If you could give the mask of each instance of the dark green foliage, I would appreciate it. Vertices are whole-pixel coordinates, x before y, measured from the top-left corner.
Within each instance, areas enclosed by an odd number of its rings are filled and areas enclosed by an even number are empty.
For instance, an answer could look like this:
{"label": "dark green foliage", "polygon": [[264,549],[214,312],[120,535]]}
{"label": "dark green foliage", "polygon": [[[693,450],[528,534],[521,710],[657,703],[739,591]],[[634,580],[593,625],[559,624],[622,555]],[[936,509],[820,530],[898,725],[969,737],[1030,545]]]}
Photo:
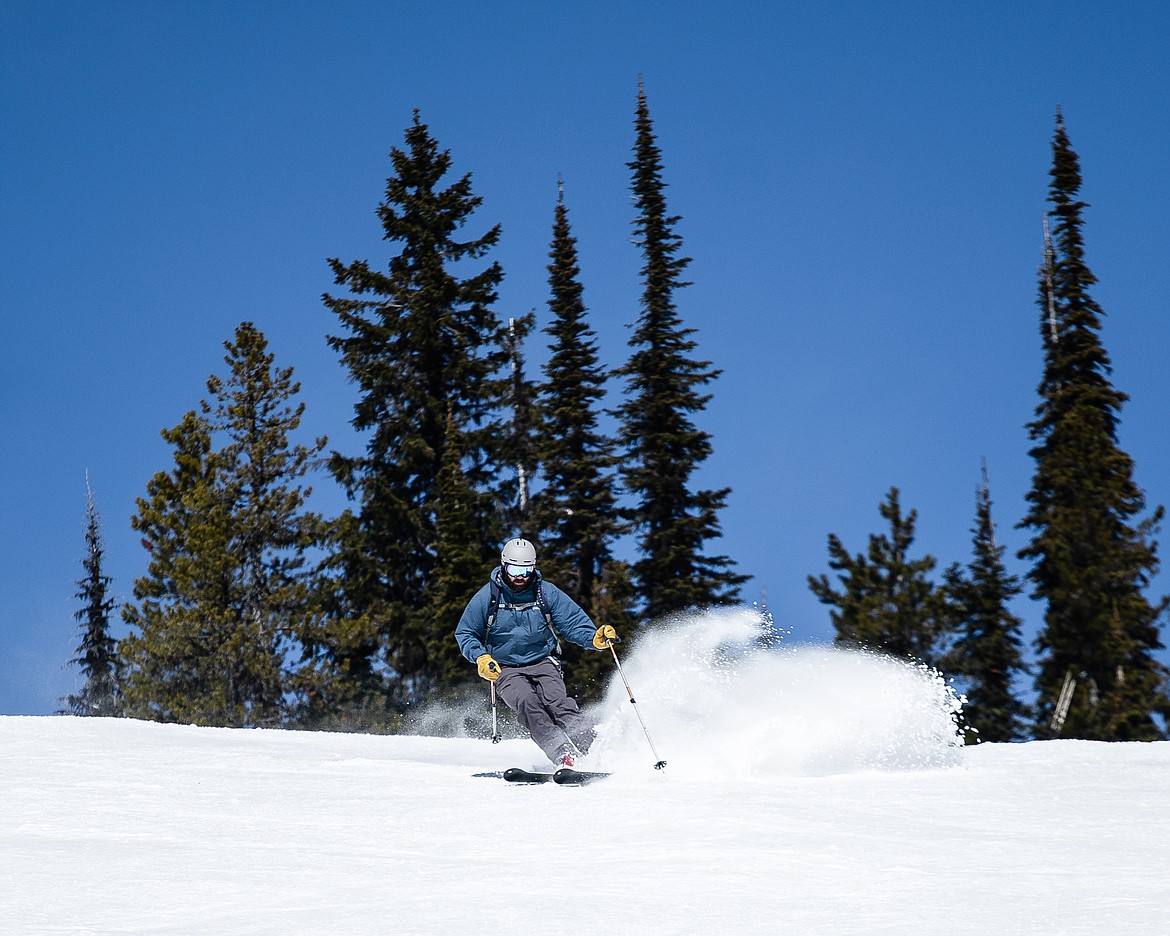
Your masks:
{"label": "dark green foliage", "polygon": [[[1034,532],[1032,540],[1019,556],[1035,562],[1027,575],[1035,597],[1046,603],[1045,623],[1036,643],[1041,656],[1036,680],[1038,732],[1101,740],[1146,740],[1164,737],[1170,709],[1166,669],[1153,655],[1161,647],[1159,619],[1167,607],[1166,597],[1153,604],[1143,594],[1159,565],[1153,536],[1164,514],[1161,506],[1139,521],[1146,507],[1144,495],[1133,479],[1133,461],[1118,445],[1117,427],[1125,395],[1111,386],[1111,363],[1100,339],[1103,311],[1088,292],[1096,281],[1084,258],[1080,163],[1058,114],[1049,195],[1054,240],[1040,278],[1041,331],[1045,360],[1035,420],[1029,425],[1035,467],[1027,514],[1019,525]],[[1062,726],[1055,708],[1063,687],[1072,691]]]}
{"label": "dark green foliage", "polygon": [[300,485],[326,441],[319,438],[312,447],[290,444],[289,435],[299,427],[304,406],[288,403],[300,391],[290,369],[275,368],[264,337],[250,322],[237,327],[234,342],[225,343],[230,374],[223,379],[212,375],[207,384],[210,399],[162,435],[174,448],[174,471],[155,475],[147,485],[148,498],[140,498],[132,526],[141,533],[151,557],[147,575],[134,582],[134,603],[124,609],[125,620],[136,631],[119,644],[126,671],[124,692],[127,712],[136,717],[217,725],[274,725],[286,720],[290,702],[286,655],[303,630],[312,627],[315,606],[305,554],[321,541],[322,520],[304,509],[310,490]]}
{"label": "dark green foliage", "polygon": [[499,238],[498,226],[469,241],[456,238],[482,200],[472,194],[469,174],[445,188],[438,187],[451,166],[450,154],[440,150],[416,112],[405,136],[407,149],[390,151],[394,171],[378,211],[386,241],[399,245],[384,274],[360,260],[346,265],[330,260],[337,284],[348,288],[356,298],[323,297],[326,305],[337,317],[345,334],[328,338],[360,391],[352,425],[369,436],[363,456],[332,455],[330,469],[356,507],[340,518],[332,564],[337,589],[332,611],[341,621],[371,621],[378,630],[378,658],[364,665],[365,673],[387,668],[390,700],[401,707],[437,687],[428,652],[441,633],[448,640],[457,620],[443,618],[430,605],[438,556],[439,479],[444,467],[448,422],[453,419],[462,441],[461,469],[479,539],[498,543],[503,538],[506,510],[490,493],[508,458],[506,430],[500,417],[508,398],[508,382],[500,376],[507,361],[503,331],[491,308],[503,272],[495,262],[464,278],[455,276],[487,254]]}
{"label": "dark green foliage", "polygon": [[693,425],[692,416],[703,410],[711,397],[700,390],[719,375],[708,362],[692,359],[694,329],[684,327],[675,304],[675,292],[688,285],[681,277],[690,260],[680,255],[682,242],[674,227],[681,218],[667,214],[661,159],[642,86],[638,94],[634,158],[629,164],[637,213],[634,241],[643,253],[641,311],[631,340],[632,356],[618,373],[625,378],[627,399],[616,412],[621,421],[620,440],[627,451],[621,472],[625,490],[634,499],[631,516],[641,558],[632,566],[647,617],[657,617],[682,609],[734,601],[746,576],[733,572],[730,558],[703,556],[703,543],[720,535],[718,513],[723,508],[730,489],[690,491],[691,477],[712,451],[710,436]]}
{"label": "dark green foliage", "polygon": [[109,717],[119,715],[121,707],[117,660],[117,643],[110,633],[110,617],[118,602],[108,593],[113,579],[104,574],[104,547],[100,529],[100,520],[87,477],[86,484],[87,504],[85,530],[86,555],[82,562],[86,574],[76,582],[80,590],[75,595],[84,605],[74,616],[82,625],[81,641],[76,649],[77,656],[69,662],[79,666],[84,682],[80,691],[64,698],[69,713],[80,716]]}
{"label": "dark green foliage", "polygon": [[[618,604],[611,588],[604,603],[595,602],[595,592],[602,588],[602,576],[611,561],[611,546],[623,528],[618,514],[613,441],[600,431],[599,421],[607,374],[599,361],[597,338],[587,321],[576,246],[562,194],[555,208],[549,270],[551,324],[545,330],[552,340],[550,357],[542,369],[545,376],[539,399],[540,429],[536,444],[545,485],[534,500],[532,531],[539,543],[542,573],[572,597],[598,623],[621,627],[628,638],[634,595],[631,587],[623,596],[629,605]],[[565,647],[566,678],[586,700],[600,693],[611,665],[601,654]]]}
{"label": "dark green foliage", "polygon": [[[604,562],[594,580],[589,603],[590,615],[597,625],[606,624],[613,626],[628,651],[637,637],[638,616],[636,612],[638,596],[629,565],[615,559]],[[600,652],[566,643],[563,648],[565,663],[566,684],[577,698],[586,702],[596,701],[601,698],[614,672],[613,657],[609,651]]]}
{"label": "dark green foliage", "polygon": [[937,564],[931,555],[913,560],[908,555],[914,539],[917,511],[902,515],[898,488],[892,487],[880,509],[881,516],[889,522],[889,535],[870,535],[867,554],[850,555],[834,533],[828,536],[830,567],[836,571],[844,590],[836,592],[825,575],[808,578],[809,587],[821,602],[834,608],[831,614],[838,644],[870,648],[934,665],[937,660],[936,644],[945,631],[945,603],[943,594],[927,577]]}
{"label": "dark green foliage", "polygon": [[968,741],[1002,742],[1026,740],[1028,709],[1013,695],[1013,679],[1027,670],[1022,658],[1021,621],[1008,610],[1008,602],[1022,592],[1022,585],[1007,572],[1003,562],[1004,547],[997,545],[992,519],[989,487],[985,465],[982,483],[977,492],[977,518],[973,533],[973,557],[965,573],[954,565],[944,572],[945,589],[950,603],[951,625],[958,637],[941,663],[943,670],[960,678],[966,699],[962,714],[968,729]]}
{"label": "dark green foliage", "polygon": [[515,486],[505,481],[501,489],[501,499],[509,506],[506,527],[521,534],[530,528],[532,520],[532,483],[536,474],[538,462],[538,443],[535,436],[537,428],[536,402],[537,390],[524,374],[523,342],[535,324],[535,312],[525,316],[509,319],[505,345],[510,361],[510,407],[512,416],[508,426],[507,437],[510,459],[516,478]]}
{"label": "dark green foliage", "polygon": [[436,493],[437,502],[435,555],[436,563],[428,585],[427,600],[419,613],[439,623],[439,627],[427,627],[428,621],[420,623],[419,631],[427,634],[426,667],[421,675],[428,685],[445,690],[476,684],[479,679],[475,669],[463,658],[453,637],[455,626],[472,596],[483,586],[498,554],[498,544],[486,541],[480,520],[483,511],[477,507],[477,496],[464,478],[461,466],[464,444],[453,414],[449,412],[444,462],[439,474]]}
{"label": "dark green foliage", "polygon": [[[394,727],[397,720],[388,708],[383,678],[378,660],[379,646],[378,623],[368,614],[349,614],[343,604],[344,592],[337,580],[337,559],[332,558],[327,567],[319,569],[312,590],[318,613],[310,617],[299,633],[300,659],[290,687],[298,702],[293,718],[298,726],[324,730],[382,732]],[[327,557],[336,557],[355,538],[347,535],[347,528],[355,522],[352,513],[347,512],[327,526],[321,546]]]}
{"label": "dark green foliage", "polygon": [[134,582],[134,602],[123,607],[123,617],[133,632],[121,641],[119,649],[125,670],[124,693],[127,713],[134,717],[219,724],[232,720],[224,698],[211,705],[208,698],[228,681],[234,661],[215,656],[221,642],[214,610],[231,600],[222,586],[232,578],[228,556],[227,508],[218,483],[218,467],[212,452],[211,431],[207,421],[191,410],[177,426],[162,431],[163,439],[174,448],[172,473],[159,472],[147,484],[148,499],[138,498],[138,511],[130,524],[141,533],[150,557],[147,574]]}
{"label": "dark green foliage", "polygon": [[315,602],[320,613],[300,631],[301,658],[294,679],[299,705],[294,717],[299,726],[324,730],[382,732],[396,728],[398,719],[388,703],[385,666],[381,658],[380,622],[370,610],[356,610],[349,601],[349,595],[358,589],[354,581],[347,579],[345,570],[371,571],[362,561],[357,517],[349,509],[327,524],[321,544],[325,557],[317,572],[313,589]]}
{"label": "dark green foliage", "polygon": [[629,565],[619,560],[611,559],[602,565],[600,573],[594,582],[590,603],[591,615],[598,624],[608,624],[614,627],[622,640],[629,641],[634,634],[633,628],[637,622],[636,606],[637,602],[636,588]]}

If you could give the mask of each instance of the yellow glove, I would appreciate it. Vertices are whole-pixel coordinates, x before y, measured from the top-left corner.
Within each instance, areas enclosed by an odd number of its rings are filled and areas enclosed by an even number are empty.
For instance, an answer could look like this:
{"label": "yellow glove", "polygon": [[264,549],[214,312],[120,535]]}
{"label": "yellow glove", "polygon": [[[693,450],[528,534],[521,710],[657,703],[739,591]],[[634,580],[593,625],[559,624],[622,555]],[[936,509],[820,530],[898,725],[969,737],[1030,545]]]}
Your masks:
{"label": "yellow glove", "polygon": [[603,650],[609,647],[613,643],[619,642],[615,631],[613,627],[609,625],[603,625],[597,629],[592,641],[595,648],[599,650]]}
{"label": "yellow glove", "polygon": [[476,662],[479,674],[481,677],[494,682],[501,674],[500,667],[490,654],[485,653],[477,658]]}

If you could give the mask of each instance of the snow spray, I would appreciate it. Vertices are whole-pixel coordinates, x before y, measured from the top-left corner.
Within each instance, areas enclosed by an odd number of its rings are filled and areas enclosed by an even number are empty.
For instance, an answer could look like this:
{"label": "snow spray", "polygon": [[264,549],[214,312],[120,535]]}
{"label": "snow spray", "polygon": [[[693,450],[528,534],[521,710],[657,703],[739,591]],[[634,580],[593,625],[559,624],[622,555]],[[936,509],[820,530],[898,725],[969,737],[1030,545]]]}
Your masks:
{"label": "snow spray", "polygon": [[[776,641],[761,613],[741,607],[680,615],[641,634],[625,655],[624,669],[638,689],[638,700],[673,776],[699,778],[722,776],[820,776],[869,770],[900,771],[952,766],[959,762],[962,740],[957,721],[962,703],[937,670],[877,653],[808,645],[789,647],[786,641]],[[645,761],[644,741],[621,683],[614,677],[603,702],[589,711],[599,726],[599,738],[590,757],[592,769],[635,769]]]}

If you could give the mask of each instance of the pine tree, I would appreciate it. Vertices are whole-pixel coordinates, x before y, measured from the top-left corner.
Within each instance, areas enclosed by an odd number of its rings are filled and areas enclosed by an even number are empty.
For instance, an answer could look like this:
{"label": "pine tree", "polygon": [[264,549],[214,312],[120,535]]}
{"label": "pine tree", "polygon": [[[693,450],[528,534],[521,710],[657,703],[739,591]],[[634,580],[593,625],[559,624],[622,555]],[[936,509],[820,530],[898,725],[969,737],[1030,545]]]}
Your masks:
{"label": "pine tree", "polygon": [[220,606],[227,596],[212,594],[215,583],[230,578],[227,555],[226,510],[217,488],[218,467],[213,455],[210,425],[195,411],[188,412],[176,427],[162,430],[163,439],[174,448],[172,472],[158,472],[147,484],[147,498],[137,499],[138,512],[131,520],[150,556],[147,574],[134,581],[133,596],[136,602],[123,607],[123,618],[132,631],[118,645],[124,675],[123,690],[127,715],[163,721],[197,721],[216,725],[227,719],[223,711],[205,714],[210,683],[222,680],[220,661],[211,658],[220,642],[209,612],[205,617],[203,609]]}
{"label": "pine tree", "polygon": [[110,594],[112,579],[104,573],[105,550],[100,530],[100,521],[87,474],[86,481],[87,505],[85,523],[86,555],[82,562],[86,574],[76,582],[80,590],[75,595],[84,605],[74,616],[82,625],[81,639],[71,664],[79,666],[84,680],[81,690],[62,699],[71,714],[82,716],[112,717],[120,714],[120,692],[117,662],[117,642],[110,632],[110,617],[118,602]]}
{"label": "pine tree", "polygon": [[885,501],[879,508],[881,516],[889,522],[889,534],[871,534],[866,554],[850,555],[834,533],[828,536],[830,567],[837,571],[844,590],[836,592],[825,575],[808,578],[809,587],[821,602],[834,608],[831,614],[838,644],[870,648],[934,665],[938,659],[937,644],[945,629],[945,606],[943,593],[926,577],[937,565],[933,555],[911,560],[909,554],[915,535],[917,510],[903,516],[898,488],[891,487]]}
{"label": "pine tree", "polygon": [[966,700],[963,713],[971,741],[1004,742],[1024,740],[1027,736],[1028,709],[1013,693],[1012,684],[1016,676],[1026,671],[1022,655],[1021,620],[1009,611],[1008,602],[1023,591],[1020,581],[1007,572],[1003,562],[1004,547],[997,543],[992,519],[990,491],[985,463],[981,485],[977,491],[976,525],[973,529],[973,557],[965,573],[954,565],[944,572],[944,587],[950,604],[953,630],[959,635],[942,662],[943,669],[962,678]]}
{"label": "pine tree", "polygon": [[643,85],[639,84],[634,158],[628,165],[632,172],[632,189],[639,216],[634,220],[635,240],[643,255],[641,310],[630,344],[633,353],[618,374],[625,378],[627,399],[616,411],[621,423],[619,438],[627,453],[621,472],[625,490],[635,501],[630,513],[641,556],[632,569],[649,618],[688,608],[734,601],[746,577],[732,571],[733,561],[723,556],[703,556],[703,543],[720,535],[719,516],[731,489],[691,491],[692,476],[712,451],[710,436],[693,425],[692,415],[702,411],[711,397],[699,391],[719,375],[709,362],[692,359],[694,329],[684,327],[675,305],[675,293],[688,285],[681,277],[691,259],[680,255],[682,239],[674,230],[681,217],[667,214],[661,159]]}
{"label": "pine tree", "polygon": [[[611,547],[622,529],[617,507],[614,443],[598,428],[608,373],[600,363],[597,338],[587,320],[576,245],[571,229],[562,186],[555,209],[549,271],[551,323],[545,330],[552,340],[549,358],[542,369],[546,380],[540,388],[538,450],[544,485],[534,504],[534,530],[540,546],[542,572],[575,600],[600,625],[609,624],[629,636],[634,592],[631,586],[623,592],[606,581],[605,602],[598,602],[603,576],[613,579]],[[608,662],[597,653],[565,646],[566,679],[585,701],[601,694]]]}
{"label": "pine tree", "polygon": [[311,490],[300,483],[326,442],[319,438],[312,447],[290,444],[290,435],[299,427],[304,407],[288,403],[300,391],[290,368],[276,368],[262,332],[244,321],[225,345],[229,375],[222,379],[212,374],[206,385],[211,398],[162,435],[175,447],[175,469],[155,475],[147,486],[149,499],[140,498],[132,526],[142,534],[151,556],[147,575],[136,580],[133,594],[139,603],[125,608],[125,620],[138,631],[121,642],[127,672],[125,698],[131,714],[160,720],[236,726],[280,724],[288,715],[286,658],[304,628],[311,626],[316,607],[305,553],[320,543],[323,521],[304,507]]}
{"label": "pine tree", "polygon": [[1044,625],[1035,643],[1041,655],[1036,679],[1038,732],[1101,740],[1147,740],[1165,737],[1170,710],[1167,669],[1153,654],[1162,647],[1159,622],[1170,598],[1152,603],[1143,595],[1159,565],[1153,535],[1165,511],[1159,506],[1144,521],[1145,495],[1134,481],[1134,462],[1117,444],[1120,409],[1128,397],[1111,386],[1111,361],[1100,339],[1103,311],[1089,293],[1096,280],[1085,261],[1080,165],[1058,112],[1054,139],[1049,200],[1053,231],[1052,244],[1040,277],[1041,332],[1045,365],[1035,419],[1029,426],[1035,470],[1027,499],[1030,509],[1019,525],[1034,532],[1032,540],[1018,555],[1035,563],[1027,574],[1034,596],[1046,604]]}
{"label": "pine tree", "polygon": [[300,656],[290,677],[290,690],[297,703],[291,719],[299,726],[318,730],[380,732],[397,726],[397,721],[389,712],[379,660],[379,624],[370,614],[351,615],[344,604],[344,589],[339,580],[341,573],[332,557],[338,555],[344,545],[357,539],[348,532],[356,521],[352,514],[348,512],[326,524],[321,546],[327,558],[316,570],[311,588],[317,613],[309,616],[299,632]]}
{"label": "pine tree", "polygon": [[440,633],[448,640],[456,622],[427,611],[437,559],[438,481],[444,465],[449,412],[464,442],[461,469],[471,492],[479,538],[497,543],[503,540],[507,510],[500,497],[487,496],[509,459],[503,413],[508,401],[506,336],[491,308],[503,273],[495,261],[462,279],[456,275],[487,254],[499,241],[499,226],[470,241],[455,239],[483,200],[472,193],[469,173],[445,188],[438,187],[453,163],[449,151],[441,151],[415,110],[413,124],[405,132],[406,149],[390,151],[393,168],[379,212],[385,239],[400,246],[384,274],[360,260],[347,265],[329,260],[337,283],[354,293],[352,298],[323,297],[345,333],[328,339],[361,392],[351,424],[368,438],[363,456],[332,455],[329,468],[356,506],[341,518],[333,563],[339,590],[334,613],[344,620],[377,622],[380,664],[389,668],[391,701],[398,706],[418,699],[431,688],[429,650]]}
{"label": "pine tree", "polygon": [[463,658],[453,637],[454,629],[468,602],[485,582],[488,572],[497,561],[499,545],[486,540],[480,525],[476,493],[466,481],[461,466],[465,445],[453,412],[449,409],[443,465],[436,482],[436,539],[433,550],[436,557],[435,568],[429,581],[427,599],[420,614],[428,615],[443,623],[444,627],[427,629],[428,639],[426,668],[421,675],[428,685],[443,692],[478,684],[479,678],[475,669]]}
{"label": "pine tree", "polygon": [[613,442],[599,430],[600,402],[604,397],[607,374],[599,359],[597,338],[587,321],[576,250],[576,239],[572,236],[563,195],[556,204],[549,269],[551,323],[545,330],[552,340],[549,359],[543,367],[545,381],[540,388],[540,427],[538,449],[544,486],[536,500],[535,529],[539,531],[542,568],[554,573],[557,584],[588,612],[592,612],[592,590],[603,566],[611,557],[611,543],[620,532],[615,485]]}
{"label": "pine tree", "polygon": [[535,311],[521,317],[509,319],[505,341],[505,347],[510,364],[509,399],[511,415],[506,434],[512,467],[516,477],[515,487],[506,481],[500,489],[503,501],[509,504],[507,526],[517,535],[524,535],[531,529],[533,504],[532,483],[537,473],[539,459],[536,435],[536,403],[537,389],[525,375],[523,347],[524,341],[535,325]]}

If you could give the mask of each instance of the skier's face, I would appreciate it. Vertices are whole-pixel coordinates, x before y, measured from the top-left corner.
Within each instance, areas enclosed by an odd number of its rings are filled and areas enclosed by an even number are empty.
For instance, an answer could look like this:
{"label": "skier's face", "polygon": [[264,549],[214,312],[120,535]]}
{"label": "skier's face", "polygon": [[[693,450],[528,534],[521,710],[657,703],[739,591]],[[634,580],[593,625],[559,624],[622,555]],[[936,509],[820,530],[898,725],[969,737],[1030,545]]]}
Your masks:
{"label": "skier's face", "polygon": [[517,591],[527,588],[532,583],[532,578],[535,572],[535,567],[531,566],[521,566],[508,563],[503,568],[505,578],[511,588]]}

